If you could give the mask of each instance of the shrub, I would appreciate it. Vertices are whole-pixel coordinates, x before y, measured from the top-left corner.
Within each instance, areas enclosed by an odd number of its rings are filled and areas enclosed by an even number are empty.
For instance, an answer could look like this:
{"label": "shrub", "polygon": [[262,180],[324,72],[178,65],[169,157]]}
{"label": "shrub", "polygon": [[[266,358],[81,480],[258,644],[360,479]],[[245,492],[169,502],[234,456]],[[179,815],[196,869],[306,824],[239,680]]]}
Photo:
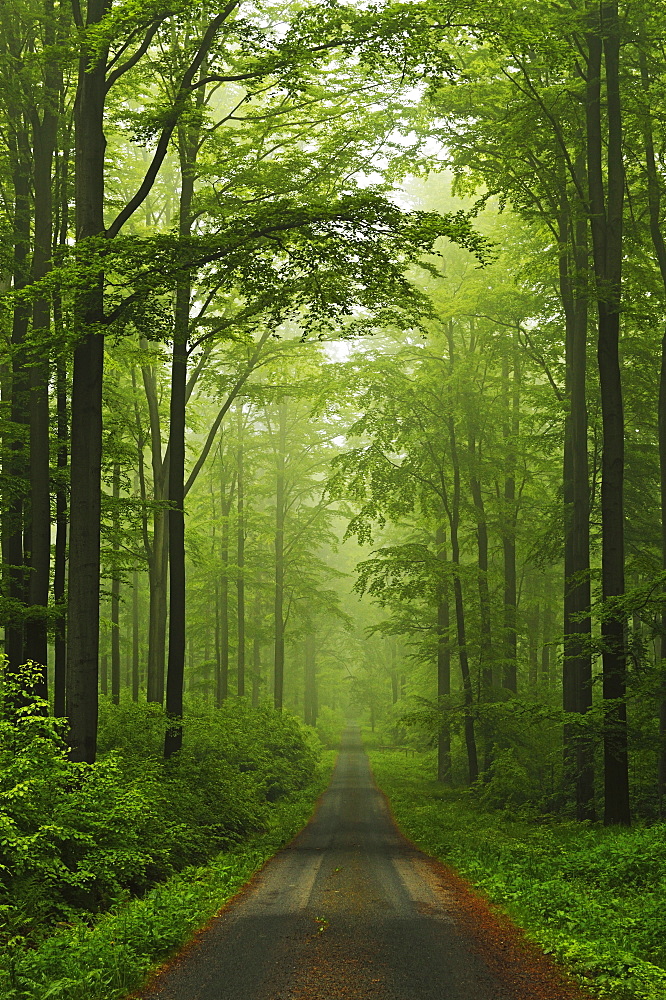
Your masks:
{"label": "shrub", "polygon": [[[229,702],[221,710],[205,710],[185,721],[183,750],[165,765],[161,758],[165,722],[162,710],[151,705],[102,706],[99,761],[92,766],[68,761],[64,723],[48,716],[45,703],[38,701],[15,712],[16,696],[7,688],[7,705],[0,717],[0,941],[20,947],[24,942],[36,943],[56,925],[104,911],[131,895],[139,894],[190,865],[201,865],[218,852],[270,827],[271,804],[307,786],[315,772],[318,755],[317,740],[304,732],[294,718],[266,707],[256,710],[241,702]],[[20,683],[30,686],[29,669]]]}

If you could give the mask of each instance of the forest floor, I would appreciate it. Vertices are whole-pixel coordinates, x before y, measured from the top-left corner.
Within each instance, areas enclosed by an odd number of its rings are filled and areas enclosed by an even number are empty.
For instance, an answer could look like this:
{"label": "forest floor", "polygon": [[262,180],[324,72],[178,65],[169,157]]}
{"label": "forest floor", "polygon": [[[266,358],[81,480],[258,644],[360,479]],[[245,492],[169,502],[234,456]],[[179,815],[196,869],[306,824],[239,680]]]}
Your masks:
{"label": "forest floor", "polygon": [[375,784],[357,729],[346,732],[331,784],[321,800],[316,815],[300,835],[264,867],[252,881],[176,958],[162,967],[135,1000],[381,1000],[518,1000],[575,1000],[585,995],[507,919],[498,915],[453,872],[414,847],[397,829],[385,798]]}
{"label": "forest floor", "polygon": [[[508,915],[498,921],[515,941],[514,926],[524,927],[530,941],[563,964],[585,990],[605,1000],[662,1000],[666,995],[666,944],[663,915],[666,909],[666,824],[638,824],[629,830],[532,814],[527,809],[485,810],[475,790],[446,788],[432,779],[436,766],[434,752],[418,752],[407,756],[399,751],[369,750],[374,776],[389,798],[392,812],[401,829],[420,848],[468,880],[498,912]],[[540,992],[526,992],[524,996],[541,996]]]}

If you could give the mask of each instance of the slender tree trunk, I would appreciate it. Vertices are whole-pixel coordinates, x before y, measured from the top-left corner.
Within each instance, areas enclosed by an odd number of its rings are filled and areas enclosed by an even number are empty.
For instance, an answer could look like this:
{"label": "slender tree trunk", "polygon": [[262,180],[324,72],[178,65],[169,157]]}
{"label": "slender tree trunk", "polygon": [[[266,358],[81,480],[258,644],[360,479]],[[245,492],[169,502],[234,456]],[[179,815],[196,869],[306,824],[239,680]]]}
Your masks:
{"label": "slender tree trunk", "polygon": [[182,747],[183,688],[186,638],[185,619],[185,545],[184,522],[185,426],[185,396],[187,376],[187,350],[191,288],[189,280],[185,279],[177,283],[171,387],[169,448],[169,500],[168,523],[169,555],[169,628],[166,697],[166,711],[169,722],[165,738],[164,755],[167,760]]}
{"label": "slender tree trunk", "polygon": [[513,382],[509,377],[509,354],[506,350],[503,360],[503,382],[505,398],[505,418],[503,429],[506,457],[504,485],[504,510],[502,534],[504,577],[504,656],[503,687],[517,694],[517,606],[516,539],[515,534],[516,514],[515,510],[516,494],[515,470],[517,441],[519,429],[519,400],[515,400],[519,382],[518,362],[516,346],[512,342]]}
{"label": "slender tree trunk", "polygon": [[[96,755],[98,695],[99,609],[102,429],[102,387],[104,356],[103,319],[103,279],[101,271],[77,296],[75,311],[77,342],[74,354],[71,412],[71,461],[66,704],[70,727],[73,760],[94,762]],[[81,52],[75,109],[76,161],[76,239],[80,243],[104,233],[104,156],[106,143],[103,128],[106,81],[106,51],[96,47],[94,59],[84,45]],[[110,5],[109,0],[87,0],[87,25],[99,24]]]}
{"label": "slender tree trunk", "polygon": [[[477,553],[480,626],[479,664],[482,687],[487,700],[493,686],[493,661],[490,596],[488,582],[488,535],[484,501],[478,473],[474,470],[470,476],[470,489],[475,509],[477,532]],[[473,435],[469,437],[469,451],[473,470],[478,460],[476,443]]]}
{"label": "slender tree trunk", "polygon": [[[68,463],[67,373],[64,359],[60,356],[57,361],[56,372],[57,442],[57,458],[58,480],[56,488],[56,535],[55,542],[53,592],[55,606],[58,610],[55,629],[54,698],[54,715],[62,718],[65,714],[66,629],[66,613],[63,605],[65,592],[67,541],[67,496],[64,478]],[[54,307],[54,323],[57,333],[60,316]]]}
{"label": "slender tree trunk", "polygon": [[[643,130],[650,219],[650,230],[654,249],[661,276],[663,287],[666,294],[666,241],[663,234],[661,216],[662,190],[655,152],[653,132],[653,112],[651,106],[650,81],[644,41],[640,39],[639,52],[641,77],[645,106],[642,110],[643,118]],[[666,329],[661,344],[660,369],[658,404],[658,423],[660,478],[661,541],[661,552],[662,570],[666,571]],[[664,677],[662,663],[662,683],[660,687],[658,710],[659,742],[657,783],[658,787],[659,815],[664,816],[664,797],[666,793],[666,677]],[[661,614],[659,642],[659,659],[663,660],[666,650],[666,606]]]}
{"label": "slender tree trunk", "polygon": [[[461,671],[465,709],[464,724],[464,731],[468,762],[469,782],[474,783],[478,778],[478,761],[474,722],[474,702],[466,639],[466,627],[460,568],[459,530],[461,481],[454,415],[450,411],[448,419],[449,440],[453,475],[453,491],[450,505],[446,504],[450,526],[452,561],[455,568],[454,577],[454,596],[459,659]],[[454,369],[454,343],[452,322],[448,329],[449,358],[451,371]]]}
{"label": "slender tree trunk", "polygon": [[306,636],[304,647],[305,679],[304,694],[304,720],[306,725],[315,726],[317,719],[316,704],[317,700],[316,693],[316,651],[315,638],[314,634],[310,633]]}
{"label": "slender tree trunk", "polygon": [[147,683],[147,701],[162,704],[164,700],[164,689],[166,654],[166,634],[168,603],[168,576],[169,554],[167,524],[167,511],[162,508],[155,511],[153,529],[153,549],[149,567],[149,641]]}
{"label": "slender tree trunk", "polygon": [[135,704],[139,701],[140,680],[140,632],[139,585],[139,573],[135,570],[132,575],[132,673],[131,677],[132,681],[132,699]]}
{"label": "slender tree trunk", "polygon": [[[54,552],[53,597],[56,610],[54,648],[54,713],[56,717],[64,717],[66,712],[66,617],[65,596],[67,561],[68,504],[66,477],[69,459],[68,380],[67,365],[64,354],[65,336],[61,294],[55,293],[53,297],[53,325],[58,352],[55,358],[57,439],[57,475],[55,492],[56,508],[56,532]],[[71,134],[68,127],[65,131],[63,149],[58,161],[57,184],[58,197],[57,238],[57,251],[56,262],[59,263],[66,252],[69,228]]]}
{"label": "slender tree trunk", "polygon": [[[449,600],[446,584],[443,580],[440,585],[437,606],[437,683],[438,709],[442,714],[438,734],[437,751],[437,781],[451,784],[452,776],[450,727],[447,716],[451,687],[451,655],[449,631],[450,627],[450,617]],[[444,526],[440,525],[437,530],[436,542],[439,559],[446,564],[446,555],[445,546],[446,538]],[[398,677],[393,670],[392,676]]]}
{"label": "slender tree trunk", "polygon": [[[30,563],[29,599],[31,611],[26,628],[26,657],[43,666],[42,696],[47,697],[47,612],[50,577],[50,537],[51,523],[50,482],[49,357],[50,301],[46,296],[39,296],[34,303],[30,374]],[[51,267],[53,235],[52,174],[58,123],[58,95],[61,88],[61,75],[54,56],[47,58],[44,83],[44,109],[41,122],[37,117],[34,127],[34,243],[32,278],[36,282],[45,277]],[[51,2],[47,6],[45,22],[45,45],[55,46],[55,28],[53,6]]]}
{"label": "slender tree trunk", "polygon": [[277,468],[276,491],[275,552],[274,622],[274,704],[276,709],[281,710],[283,706],[284,662],[284,542],[285,516],[285,466],[287,407],[284,401],[279,403],[279,424],[276,458]]}
{"label": "slender tree trunk", "polygon": [[111,691],[113,704],[118,705],[120,700],[120,581],[117,565],[120,550],[118,505],[120,496],[120,465],[116,462],[113,467],[112,497],[114,502],[113,521],[113,540],[112,544],[113,558],[111,594]]}
{"label": "slender tree trunk", "polygon": [[[586,365],[588,316],[587,293],[588,252],[586,218],[577,203],[573,219],[567,193],[563,188],[560,218],[560,293],[566,317],[565,364],[566,395],[568,406],[565,425],[564,464],[565,544],[564,600],[563,707],[565,712],[586,714],[592,706],[592,683],[589,557],[589,515],[588,424],[586,400]],[[575,725],[564,725],[564,770],[566,783],[575,787],[577,818],[594,819],[594,767],[592,742]],[[579,156],[577,171],[582,179],[585,175],[585,167]]]}
{"label": "slender tree trunk", "polygon": [[225,496],[224,467],[221,486],[222,516],[220,556],[221,569],[220,578],[220,665],[216,696],[217,708],[228,698],[229,651],[229,603],[228,599],[229,583],[228,567],[229,555],[229,529],[228,518],[231,505],[231,493],[227,503]]}
{"label": "slender tree trunk", "polygon": [[547,599],[543,606],[542,621],[542,628],[541,667],[541,676],[542,684],[545,690],[549,689],[551,685],[551,641],[552,611]]}
{"label": "slender tree trunk", "polygon": [[[11,429],[8,438],[5,481],[8,498],[3,517],[3,563],[8,566],[7,591],[16,609],[5,623],[5,651],[8,673],[15,675],[25,661],[24,642],[24,615],[17,610],[26,606],[28,597],[25,574],[24,527],[28,517],[28,467],[25,437],[28,421],[29,370],[27,363],[25,344],[29,321],[29,304],[19,300],[13,307],[11,338],[11,377],[9,381]],[[14,232],[13,289],[19,291],[27,286],[29,279],[29,252],[31,232],[30,189],[30,153],[28,133],[20,113],[10,115],[9,132],[9,152],[14,192],[13,226]]]}
{"label": "slender tree trunk", "polygon": [[108,694],[108,654],[104,653],[101,657],[100,680],[100,686],[101,694],[105,696]]}
{"label": "slender tree trunk", "polygon": [[252,672],[252,706],[256,708],[259,704],[260,699],[261,681],[261,595],[257,587],[254,603],[254,626],[253,649]]}
{"label": "slender tree trunk", "polygon": [[[624,420],[619,348],[623,240],[624,173],[619,72],[620,68],[620,33],[617,2],[601,2],[599,7],[600,20],[591,21],[588,37],[588,77],[586,101],[588,178],[590,201],[590,218],[597,289],[598,321],[597,355],[600,381],[603,438],[601,496],[602,532],[602,591],[604,602],[624,595]],[[624,614],[619,612],[606,614],[601,623],[603,647],[603,695],[606,705],[604,729],[604,749],[605,823],[628,825],[631,821],[629,791],[626,709],[626,659]],[[602,56],[605,67],[605,103],[607,135],[602,134]],[[606,169],[606,185],[604,181],[604,162]]]}
{"label": "slender tree trunk", "polygon": [[[165,672],[168,574],[168,539],[165,483],[168,475],[168,455],[163,461],[161,426],[155,373],[152,366],[143,364],[142,375],[149,415],[154,502],[152,547],[147,553],[149,565],[149,614],[147,680],[147,701],[162,704],[164,700],[164,676]],[[141,343],[142,350],[147,350],[149,344],[144,339]]]}
{"label": "slender tree trunk", "polygon": [[243,412],[242,405],[239,401],[237,408],[237,428],[238,438],[237,461],[237,633],[237,692],[239,697],[243,697],[245,693],[245,560],[244,488],[243,421]]}

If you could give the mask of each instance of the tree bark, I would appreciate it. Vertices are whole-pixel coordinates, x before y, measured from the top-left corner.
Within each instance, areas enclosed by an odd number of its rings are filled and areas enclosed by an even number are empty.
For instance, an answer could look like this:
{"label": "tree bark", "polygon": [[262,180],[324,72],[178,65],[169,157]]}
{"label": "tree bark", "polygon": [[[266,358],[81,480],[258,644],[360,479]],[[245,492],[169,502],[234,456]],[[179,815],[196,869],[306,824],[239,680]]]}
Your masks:
{"label": "tree bark", "polygon": [[316,670],[316,647],[314,634],[310,633],[305,637],[304,648],[304,720],[306,725],[315,726],[317,719]]}
{"label": "tree bark", "polygon": [[[450,412],[448,418],[449,443],[453,473],[453,490],[450,504],[446,504],[449,519],[452,555],[452,562],[455,568],[453,583],[459,660],[461,671],[465,710],[464,717],[464,731],[468,762],[469,783],[474,783],[478,778],[478,761],[474,722],[474,701],[466,638],[466,626],[460,569],[459,527],[461,485],[460,466],[457,447],[454,413]],[[448,327],[449,362],[452,372],[454,367],[454,345],[452,323]]]}
{"label": "tree bark", "polygon": [[[666,241],[663,236],[661,220],[662,190],[655,151],[650,89],[651,85],[644,41],[641,37],[639,48],[639,57],[642,87],[645,103],[643,110],[643,130],[651,237],[665,293],[666,289]],[[661,546],[662,570],[666,572],[666,329],[661,342],[658,402],[658,431],[660,478]],[[659,735],[657,782],[660,818],[664,816],[664,797],[666,793],[666,681],[662,674],[657,712]],[[663,661],[666,650],[666,605],[660,614],[659,657]]]}
{"label": "tree bark", "polygon": [[[68,463],[67,373],[64,359],[59,356],[56,366],[57,449],[58,482],[56,488],[56,532],[54,558],[53,594],[56,611],[54,654],[54,715],[61,718],[65,715],[66,636],[66,615],[64,604],[66,573],[67,539],[67,494],[64,478]],[[54,323],[57,332],[59,318],[54,307]]]}
{"label": "tree bark", "polygon": [[475,509],[477,533],[477,553],[480,627],[479,666],[482,687],[486,700],[493,688],[493,661],[490,596],[488,582],[488,535],[484,501],[479,478],[476,470],[477,456],[477,448],[474,436],[470,433],[469,448],[472,471],[470,475],[470,489]]}
{"label": "tree bark", "polygon": [[[166,498],[166,482],[168,474],[168,455],[163,461],[161,426],[155,373],[152,366],[144,364],[141,369],[149,416],[152,474],[153,472],[153,533],[152,544],[146,553],[149,566],[149,609],[147,683],[147,701],[162,704],[164,700],[164,683],[166,652],[167,597],[168,583],[168,540]],[[147,348],[147,341],[141,340],[141,348]]]}
{"label": "tree bark", "polygon": [[[99,608],[102,422],[102,388],[104,357],[103,318],[103,276],[101,271],[77,295],[75,310],[77,341],[74,356],[71,413],[71,461],[66,703],[71,735],[72,760],[93,763],[96,757],[98,696]],[[75,107],[75,163],[76,239],[80,244],[104,233],[104,157],[106,144],[103,129],[107,52],[96,48],[95,58],[82,42]],[[87,26],[99,23],[110,6],[110,0],[87,0]]]}
{"label": "tree bark", "polygon": [[[43,666],[42,696],[47,698],[47,613],[49,593],[51,545],[49,387],[50,302],[48,295],[38,295],[33,306],[33,324],[31,342],[30,393],[30,565],[29,600],[31,608],[26,628],[26,658]],[[44,55],[42,111],[41,119],[37,109],[33,109],[34,218],[32,280],[38,282],[51,270],[53,239],[53,212],[52,177],[59,119],[59,99],[62,88],[62,77],[56,45],[56,19],[53,0],[49,0],[44,6]]]}
{"label": "tree bark", "polygon": [[[565,390],[567,402],[564,450],[565,556],[563,605],[564,621],[564,643],[562,673],[563,710],[569,713],[586,714],[592,706],[592,681],[589,555],[589,521],[590,515],[588,453],[588,423],[586,399],[587,328],[588,322],[587,283],[588,259],[587,222],[580,205],[574,200],[573,212],[564,186],[561,197],[559,283],[565,318]],[[575,788],[577,819],[595,819],[593,744],[577,726],[567,724],[564,728],[564,781]],[[576,171],[584,179],[585,168],[579,156]]]}
{"label": "tree bark", "polygon": [[177,284],[171,386],[169,449],[169,499],[168,522],[169,556],[169,628],[166,691],[166,709],[168,721],[163,755],[167,760],[182,747],[183,688],[186,640],[185,617],[185,547],[184,514],[185,432],[185,394],[187,375],[187,350],[191,289],[190,280],[184,279]]}
{"label": "tree bark", "polygon": [[111,597],[111,689],[112,703],[118,706],[120,699],[120,580],[117,564],[120,550],[120,542],[119,535],[120,527],[118,509],[120,494],[120,464],[116,461],[113,466],[112,495],[114,503],[112,522],[113,526],[112,550],[113,554]]}
{"label": "tree bark", "polygon": [[[11,330],[10,431],[5,465],[5,489],[9,498],[3,516],[3,562],[8,568],[6,584],[13,608],[5,627],[4,651],[7,658],[7,672],[15,676],[24,661],[24,618],[28,595],[25,574],[24,529],[28,503],[28,473],[26,432],[28,425],[28,403],[29,381],[25,342],[29,323],[29,309],[27,303],[19,301],[14,305]],[[13,270],[13,288],[18,291],[26,287],[29,280],[29,250],[31,233],[29,136],[21,112],[10,115],[9,152],[14,193],[13,227],[14,231]]]}
{"label": "tree bark", "polygon": [[139,592],[139,573],[135,570],[132,575],[132,672],[131,677],[132,699],[135,704],[139,701],[140,678],[140,625]]}
{"label": "tree bark", "polygon": [[[605,824],[630,824],[626,699],[625,615],[608,603],[624,595],[624,420],[619,348],[623,238],[624,167],[622,148],[622,123],[619,74],[620,66],[620,33],[617,2],[600,2],[598,20],[592,19],[588,36],[588,74],[586,100],[587,155],[591,229],[597,293],[598,319],[597,355],[600,383],[603,437],[601,485],[602,539],[602,592],[605,604],[605,613],[601,623],[603,650],[603,695],[606,705],[604,727],[604,752]],[[606,137],[603,136],[601,94],[602,56],[605,68]],[[604,159],[606,164],[606,181],[604,185]]]}
{"label": "tree bark", "polygon": [[216,688],[216,704],[219,708],[228,696],[229,654],[229,575],[228,571],[229,553],[229,518],[233,497],[233,489],[230,488],[228,499],[226,495],[226,485],[224,471],[223,453],[221,448],[221,464],[222,468],[221,485],[221,508],[222,512],[220,558],[221,569],[220,576],[220,649],[219,670]]}
{"label": "tree bark", "polygon": [[505,350],[503,361],[503,385],[505,408],[505,417],[503,425],[503,434],[505,450],[504,505],[502,535],[504,579],[504,654],[503,687],[513,693],[517,693],[517,584],[516,561],[516,487],[515,474],[517,439],[519,430],[519,385],[519,372],[516,346],[512,340],[511,349],[513,380],[509,376],[509,351]]}
{"label": "tree bark", "polygon": [[261,617],[261,594],[259,588],[257,588],[254,603],[254,625],[253,648],[252,671],[252,706],[256,708],[259,704],[261,687],[261,628],[262,624]]}
{"label": "tree bark", "polygon": [[[446,584],[443,580],[438,589],[437,612],[437,687],[438,709],[441,714],[441,722],[438,730],[437,747],[437,781],[450,784],[452,779],[450,727],[447,715],[451,690],[451,654],[449,630],[450,626],[450,610]],[[446,564],[446,553],[445,548],[446,536],[444,526],[440,525],[437,529],[436,542],[438,558]],[[394,690],[394,704],[397,699],[397,672],[392,670],[392,681],[395,677]]]}
{"label": "tree bark", "polygon": [[[68,376],[66,361],[61,347],[55,360],[57,437],[56,528],[54,555],[53,596],[56,611],[55,620],[54,655],[54,713],[56,717],[64,717],[66,713],[66,617],[65,596],[67,561],[68,502],[66,478],[69,461]],[[66,133],[64,146],[59,160],[58,183],[57,262],[66,251],[69,228],[69,208],[70,134]],[[65,342],[61,295],[57,292],[53,297],[53,321],[56,343],[63,346]]]}
{"label": "tree bark", "polygon": [[245,536],[244,509],[244,478],[243,429],[243,410],[242,405],[239,401],[237,408],[237,431],[238,437],[237,460],[237,611],[237,692],[239,697],[243,697],[245,693]]}
{"label": "tree bark", "polygon": [[278,417],[279,423],[276,456],[276,512],[274,544],[275,548],[274,620],[274,707],[280,711],[283,706],[285,632],[284,613],[284,577],[285,571],[284,558],[285,502],[285,467],[287,407],[283,400],[278,406]]}

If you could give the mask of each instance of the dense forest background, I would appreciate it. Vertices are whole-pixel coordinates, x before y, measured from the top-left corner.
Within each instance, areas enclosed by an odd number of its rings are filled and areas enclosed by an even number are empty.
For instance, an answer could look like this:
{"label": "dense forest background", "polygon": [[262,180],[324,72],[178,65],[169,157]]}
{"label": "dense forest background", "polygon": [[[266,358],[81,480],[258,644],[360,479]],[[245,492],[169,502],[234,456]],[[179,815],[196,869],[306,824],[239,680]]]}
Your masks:
{"label": "dense forest background", "polygon": [[97,912],[268,826],[275,803],[310,788],[320,747],[333,747],[346,717],[361,717],[378,747],[437,748],[427,767],[442,785],[471,786],[483,806],[621,826],[662,819],[666,786],[666,460],[665,21],[658,4],[601,0],[320,4],[16,0],[0,7],[0,314],[3,687],[0,864],[6,939],[20,949],[78,911]]}

